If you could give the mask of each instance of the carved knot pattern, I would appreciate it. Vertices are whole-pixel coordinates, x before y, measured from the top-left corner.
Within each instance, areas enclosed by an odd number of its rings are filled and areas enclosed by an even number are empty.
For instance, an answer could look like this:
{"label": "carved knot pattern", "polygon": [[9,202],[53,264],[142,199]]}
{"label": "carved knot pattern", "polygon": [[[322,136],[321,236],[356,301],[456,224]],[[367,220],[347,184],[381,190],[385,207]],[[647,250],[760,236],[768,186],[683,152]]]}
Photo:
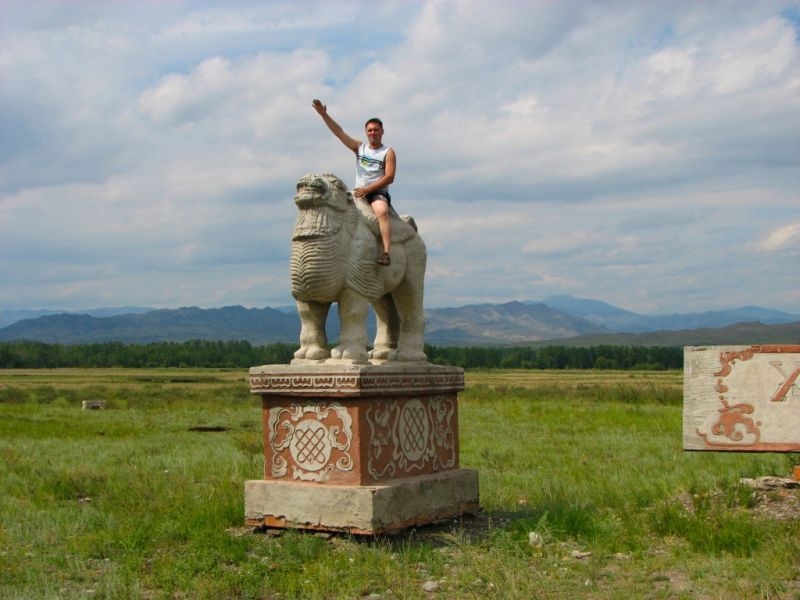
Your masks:
{"label": "carved knot pattern", "polygon": [[337,403],[312,405],[284,407],[274,407],[269,410],[268,422],[269,442],[272,456],[270,471],[273,478],[281,478],[287,476],[291,462],[293,478],[305,481],[328,481],[331,471],[352,471],[353,461],[350,451],[352,439],[352,420],[346,408]]}
{"label": "carved knot pattern", "polygon": [[370,444],[367,463],[367,471],[374,481],[394,477],[403,477],[443,471],[457,466],[457,418],[455,397],[450,395],[435,395],[420,399],[414,398],[406,400],[381,400],[374,403],[366,412],[367,423],[370,430]]}
{"label": "carved knot pattern", "polygon": [[331,444],[328,438],[328,429],[318,421],[304,420],[296,428],[290,444],[290,452],[296,463],[303,468],[312,471],[318,471],[327,463],[331,452]]}
{"label": "carved knot pattern", "polygon": [[419,460],[422,456],[428,444],[430,428],[429,418],[421,401],[415,399],[406,403],[400,413],[399,422],[401,447],[406,458],[412,462]]}

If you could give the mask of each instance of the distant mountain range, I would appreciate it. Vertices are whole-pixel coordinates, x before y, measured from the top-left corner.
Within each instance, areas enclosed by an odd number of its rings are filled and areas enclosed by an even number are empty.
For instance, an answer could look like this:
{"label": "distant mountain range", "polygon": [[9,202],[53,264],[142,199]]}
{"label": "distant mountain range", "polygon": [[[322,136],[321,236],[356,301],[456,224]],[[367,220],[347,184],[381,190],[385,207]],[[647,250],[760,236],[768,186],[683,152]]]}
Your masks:
{"label": "distant mountain range", "polygon": [[142,343],[172,341],[182,342],[195,339],[214,340],[247,340],[255,344],[262,344],[283,341],[296,341],[299,337],[299,320],[297,316],[271,308],[249,309],[239,306],[233,306],[215,309],[202,309],[195,307],[155,310],[98,317],[87,314],[51,314],[31,319],[20,320],[7,327],[0,329],[0,340],[5,341],[23,339],[53,343],[74,344],[118,341],[126,343]]}
{"label": "distant mountain range", "polygon": [[682,314],[672,314],[640,315],[597,300],[575,298],[566,295],[548,297],[541,302],[558,310],[587,319],[595,324],[603,326],[614,332],[638,333],[665,330],[671,331],[700,328],[717,328],[744,322],[759,322],[767,325],[787,323],[800,320],[800,314],[792,314],[754,306],[750,306],[729,310]]}
{"label": "distant mountain range", "polygon": [[[748,343],[800,343],[800,315],[753,306],[724,311],[665,315],[640,315],[597,300],[575,298],[570,296],[553,296],[540,301],[512,302],[501,304],[482,304],[426,310],[426,342],[435,345],[504,345],[556,343],[573,345],[612,344],[657,345],[743,344]],[[215,309],[186,308],[161,310],[130,307],[91,310],[80,313],[49,311],[0,311],[0,341],[27,340],[68,344],[107,342],[142,343],[199,339],[212,340],[247,340],[254,344],[298,341],[300,324],[295,310],[289,307],[254,309],[232,306]],[[329,318],[328,329],[331,341],[338,337],[338,321],[334,307]],[[372,337],[375,329],[373,315],[367,326]]]}
{"label": "distant mountain range", "polygon": [[125,307],[89,309],[80,311],[46,310],[48,309],[32,310],[8,310],[0,311],[0,328],[3,328],[19,321],[57,314],[80,314],[98,317],[116,316],[122,314],[138,314],[152,311],[157,309],[152,308],[134,307],[127,306]]}

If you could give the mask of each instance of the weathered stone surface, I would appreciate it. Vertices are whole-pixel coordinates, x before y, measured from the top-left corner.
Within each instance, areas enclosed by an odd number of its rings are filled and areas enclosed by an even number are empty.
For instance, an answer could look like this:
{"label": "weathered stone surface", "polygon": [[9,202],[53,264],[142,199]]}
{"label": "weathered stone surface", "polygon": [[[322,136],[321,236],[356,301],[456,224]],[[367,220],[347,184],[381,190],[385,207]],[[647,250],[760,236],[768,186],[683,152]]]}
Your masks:
{"label": "weathered stone surface", "polygon": [[686,347],[684,351],[684,384],[683,447],[688,450],[800,452],[800,345],[753,345],[746,346]]}
{"label": "weathered stone surface", "polygon": [[352,486],[301,484],[288,482],[253,480],[245,482],[245,520],[248,525],[287,528],[313,529],[361,534],[373,534],[395,532],[411,526],[423,524],[479,510],[479,494],[477,472],[473,470],[457,469],[443,473],[396,480],[386,484],[370,486]]}

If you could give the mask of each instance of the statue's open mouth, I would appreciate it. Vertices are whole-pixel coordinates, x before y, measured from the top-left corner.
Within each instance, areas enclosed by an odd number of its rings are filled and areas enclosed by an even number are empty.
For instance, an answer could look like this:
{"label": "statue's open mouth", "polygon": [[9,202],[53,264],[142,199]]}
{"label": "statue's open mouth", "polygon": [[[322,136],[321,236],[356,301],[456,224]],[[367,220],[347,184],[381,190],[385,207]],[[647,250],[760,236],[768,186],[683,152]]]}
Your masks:
{"label": "statue's open mouth", "polygon": [[308,208],[317,204],[326,197],[328,190],[327,184],[319,178],[303,179],[297,183],[297,192],[294,199],[297,205],[303,208]]}

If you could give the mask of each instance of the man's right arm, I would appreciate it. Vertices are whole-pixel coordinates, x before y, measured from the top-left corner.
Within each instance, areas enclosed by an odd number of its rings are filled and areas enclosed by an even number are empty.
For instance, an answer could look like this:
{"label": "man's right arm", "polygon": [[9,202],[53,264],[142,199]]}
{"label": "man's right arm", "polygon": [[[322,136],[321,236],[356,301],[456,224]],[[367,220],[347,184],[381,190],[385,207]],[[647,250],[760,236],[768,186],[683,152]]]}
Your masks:
{"label": "man's right arm", "polygon": [[348,135],[335,120],[333,120],[327,112],[327,108],[319,99],[315,99],[311,102],[313,107],[323,120],[332,133],[348,148],[356,154],[362,142],[353,138]]}

